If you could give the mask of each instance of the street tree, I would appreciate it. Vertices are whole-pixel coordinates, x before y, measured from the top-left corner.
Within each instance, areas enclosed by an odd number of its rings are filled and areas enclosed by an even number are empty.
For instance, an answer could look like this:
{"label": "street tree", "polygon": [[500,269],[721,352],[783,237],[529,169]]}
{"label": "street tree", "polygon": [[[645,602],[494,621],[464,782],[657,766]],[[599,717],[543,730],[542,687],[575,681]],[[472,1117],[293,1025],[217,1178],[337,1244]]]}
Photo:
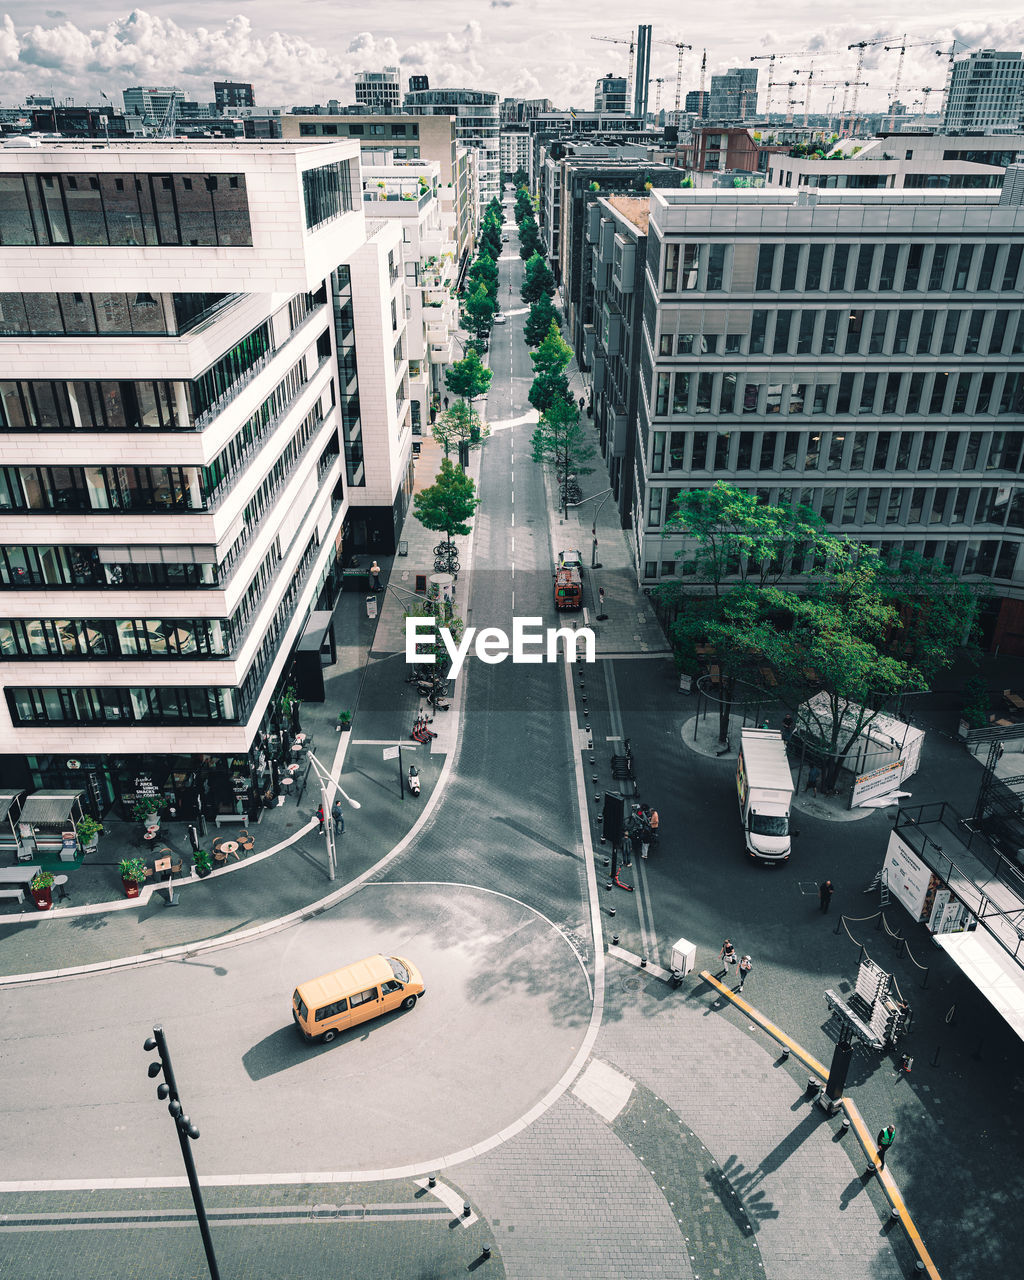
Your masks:
{"label": "street tree", "polygon": [[524,185],[517,190],[514,207],[514,218],[518,226],[528,216],[533,216],[535,209],[533,201],[528,190]]}
{"label": "street tree", "polygon": [[498,282],[498,269],[494,258],[482,251],[471,264],[467,272],[467,293],[479,283],[484,283],[490,292],[497,290]]}
{"label": "street tree", "polygon": [[526,189],[529,181],[529,175],[525,169],[519,167],[512,176],[512,181],[517,188]]}
{"label": "street tree", "polygon": [[531,356],[535,374],[528,396],[530,403],[541,413],[545,412],[558,400],[572,401],[568,380],[565,371],[572,357],[571,350],[562,338],[556,324],[552,324],[546,336]]}
{"label": "street tree", "polygon": [[413,495],[414,515],[427,530],[445,534],[450,548],[452,536],[467,536],[470,531],[470,521],[479,503],[474,482],[463,470],[446,457],[442,462],[434,483]]}
{"label": "street tree", "polygon": [[538,347],[549,332],[552,324],[559,328],[562,316],[545,292],[532,306],[524,326],[524,337],[528,347]]}
{"label": "street tree", "polygon": [[491,383],[492,371],[483,365],[478,351],[473,347],[469,347],[463,359],[448,366],[445,371],[445,383],[451,394],[462,400],[471,401],[487,393]]}
{"label": "street tree", "polygon": [[579,421],[579,410],[572,400],[557,397],[541,414],[536,428],[531,438],[533,460],[542,465],[552,472],[559,487],[560,503],[564,511],[567,505],[567,491],[571,477],[590,473],[593,469],[588,462],[594,455],[594,450],[587,440]]}
{"label": "street tree", "polygon": [[468,401],[459,399],[430,426],[433,437],[444,450],[446,458],[453,451],[460,452],[460,446],[471,448],[476,446],[489,434],[489,430]]}
{"label": "street tree", "polygon": [[537,223],[533,215],[529,213],[519,225],[520,243],[520,257],[526,261],[541,250],[541,241]]}
{"label": "street tree", "polygon": [[540,253],[535,253],[526,261],[521,291],[521,298],[529,304],[535,303],[542,296],[552,296],[555,291],[555,282],[553,274]]}
{"label": "street tree", "polygon": [[482,281],[463,299],[462,316],[464,325],[479,338],[485,338],[490,332],[497,307],[497,303]]}

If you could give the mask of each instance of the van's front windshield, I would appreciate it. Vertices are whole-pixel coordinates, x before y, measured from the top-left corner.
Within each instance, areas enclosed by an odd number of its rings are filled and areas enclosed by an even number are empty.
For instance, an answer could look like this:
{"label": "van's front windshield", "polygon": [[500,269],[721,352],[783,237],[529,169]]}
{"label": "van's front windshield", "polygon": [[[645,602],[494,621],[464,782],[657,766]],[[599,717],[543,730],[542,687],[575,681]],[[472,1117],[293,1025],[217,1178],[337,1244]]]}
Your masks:
{"label": "van's front windshield", "polygon": [[396,978],[404,983],[410,982],[410,974],[397,958],[387,957],[390,966]]}
{"label": "van's front windshield", "polygon": [[789,835],[788,815],[765,815],[754,812],[750,816],[750,834],[769,836],[782,837]]}

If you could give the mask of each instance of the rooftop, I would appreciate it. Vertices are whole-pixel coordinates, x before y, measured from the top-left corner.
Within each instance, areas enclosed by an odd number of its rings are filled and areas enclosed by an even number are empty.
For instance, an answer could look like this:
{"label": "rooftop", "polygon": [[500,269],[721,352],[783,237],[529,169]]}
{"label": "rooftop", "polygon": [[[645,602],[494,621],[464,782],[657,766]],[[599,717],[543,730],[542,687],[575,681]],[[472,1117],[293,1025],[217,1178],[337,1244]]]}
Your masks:
{"label": "rooftop", "polygon": [[650,215],[650,201],[648,197],[608,196],[607,203],[619,211],[645,235],[647,234]]}

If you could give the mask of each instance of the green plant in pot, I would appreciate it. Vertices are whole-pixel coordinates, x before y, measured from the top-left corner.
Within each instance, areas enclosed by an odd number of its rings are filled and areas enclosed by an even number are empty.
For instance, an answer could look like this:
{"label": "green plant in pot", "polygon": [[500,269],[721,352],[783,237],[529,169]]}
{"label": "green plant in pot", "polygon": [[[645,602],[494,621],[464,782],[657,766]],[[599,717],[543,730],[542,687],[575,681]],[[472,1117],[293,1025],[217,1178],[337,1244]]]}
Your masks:
{"label": "green plant in pot", "polygon": [[347,731],[351,729],[352,713],[348,710],[344,710],[339,712],[337,724],[339,731]]}
{"label": "green plant in pot", "polygon": [[194,855],[193,861],[195,870],[198,877],[204,878],[210,874],[213,869],[213,865],[210,853],[204,850],[197,850]]}
{"label": "green plant in pot", "polygon": [[103,832],[103,825],[90,815],[84,815],[76,825],[76,833],[82,849],[87,852],[94,851],[97,846],[99,834]]}
{"label": "green plant in pot", "polygon": [[167,802],[162,796],[155,796],[136,801],[133,807],[133,816],[138,820],[142,821],[147,828],[157,827],[160,823],[159,815],[160,811],[167,807]]}
{"label": "green plant in pot", "polygon": [[30,883],[30,890],[37,907],[41,910],[49,909],[52,905],[52,888],[54,881],[54,875],[48,871],[38,871]]}
{"label": "green plant in pot", "polygon": [[126,892],[126,896],[131,897],[139,896],[139,887],[145,878],[145,863],[140,857],[122,859],[119,865],[119,870]]}

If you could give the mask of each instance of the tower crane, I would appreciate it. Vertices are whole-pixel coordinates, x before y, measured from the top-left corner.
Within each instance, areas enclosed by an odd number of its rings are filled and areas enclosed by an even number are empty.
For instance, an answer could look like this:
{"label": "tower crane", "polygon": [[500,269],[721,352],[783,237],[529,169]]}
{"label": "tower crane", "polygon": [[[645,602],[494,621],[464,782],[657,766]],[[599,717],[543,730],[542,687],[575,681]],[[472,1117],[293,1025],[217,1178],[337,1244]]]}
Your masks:
{"label": "tower crane", "polygon": [[800,81],[794,80],[787,82],[782,82],[782,87],[790,91],[790,95],[787,100],[787,109],[786,124],[792,124],[794,120],[794,106],[797,100],[792,95],[792,90],[797,87]]}
{"label": "tower crane", "polygon": [[819,58],[836,54],[838,50],[824,49],[826,50],[809,50],[758,55],[751,56],[750,61],[769,60],[769,70],[766,103],[766,113],[770,121],[776,62],[778,58],[790,58],[805,57],[810,59],[810,75],[813,76],[814,63]]}
{"label": "tower crane", "polygon": [[684,51],[693,49],[693,45],[669,40],[659,39],[653,43],[669,45],[676,48],[678,54],[677,63],[675,98],[674,111],[679,113],[681,105],[681,98],[682,78]]}
{"label": "tower crane", "polygon": [[884,46],[887,40],[892,40],[893,36],[883,38],[852,43],[847,46],[848,50],[857,49],[858,53],[857,64],[854,78],[847,83],[854,89],[851,107],[851,116],[856,118],[859,92],[859,87],[865,87],[867,83],[861,80],[866,51],[867,47]]}
{"label": "tower crane", "polygon": [[631,31],[629,38],[622,38],[602,36],[591,36],[591,39],[607,42],[629,45],[629,56],[626,97],[627,105],[631,103],[633,94],[633,86],[635,51],[635,32]]}
{"label": "tower crane", "polygon": [[660,113],[660,106],[661,102],[662,86],[665,82],[665,78],[661,77],[657,77],[655,80],[656,88],[655,111],[657,117]]}
{"label": "tower crane", "polygon": [[899,50],[899,57],[896,76],[890,99],[890,113],[889,118],[891,128],[894,117],[892,111],[892,104],[899,99],[903,74],[905,54],[908,48],[927,47],[933,47],[939,42],[935,41],[924,41],[907,43],[907,38],[905,33],[901,44],[885,45],[885,51]]}
{"label": "tower crane", "polygon": [[[840,120],[840,133],[842,130],[842,126],[845,120],[846,110],[849,95],[849,91],[852,86],[852,81],[835,81],[831,82],[819,82],[818,87],[836,89],[842,87],[844,88]],[[829,108],[828,118],[829,128],[831,128],[833,115],[832,110],[835,98],[835,94],[833,93]]]}
{"label": "tower crane", "polygon": [[947,73],[940,106],[940,112],[945,118],[952,78],[957,45],[962,45],[965,49],[970,47],[967,43],[958,39],[954,39],[950,46],[948,53],[942,50],[937,50],[935,56],[948,58]]}

